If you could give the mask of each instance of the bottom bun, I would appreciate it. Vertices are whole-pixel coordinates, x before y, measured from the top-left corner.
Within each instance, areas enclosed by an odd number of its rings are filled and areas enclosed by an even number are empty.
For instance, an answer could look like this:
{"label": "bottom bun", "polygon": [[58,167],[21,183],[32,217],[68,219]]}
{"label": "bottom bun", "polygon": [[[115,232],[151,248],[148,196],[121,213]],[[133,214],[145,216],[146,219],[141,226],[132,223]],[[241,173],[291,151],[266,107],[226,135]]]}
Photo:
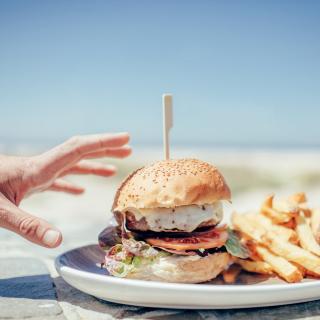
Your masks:
{"label": "bottom bun", "polygon": [[174,255],[160,258],[152,264],[148,266],[144,265],[127,275],[126,278],[154,281],[181,283],[199,283],[211,280],[218,276],[228,265],[230,262],[230,254],[224,252],[220,253],[210,254],[206,257],[194,256],[180,256]]}

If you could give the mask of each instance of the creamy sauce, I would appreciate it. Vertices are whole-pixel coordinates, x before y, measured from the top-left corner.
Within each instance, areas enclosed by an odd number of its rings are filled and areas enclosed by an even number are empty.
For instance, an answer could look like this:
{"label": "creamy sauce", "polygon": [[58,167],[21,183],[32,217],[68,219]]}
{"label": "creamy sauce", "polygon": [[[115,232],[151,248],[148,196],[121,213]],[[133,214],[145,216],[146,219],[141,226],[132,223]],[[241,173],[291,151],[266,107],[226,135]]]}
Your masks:
{"label": "creamy sauce", "polygon": [[223,211],[221,202],[219,201],[214,203],[201,206],[195,205],[183,206],[172,208],[141,209],[129,208],[125,210],[133,213],[137,222],[144,217],[147,222],[151,231],[162,231],[176,229],[190,232],[196,229],[201,223],[210,221],[212,220],[214,224],[218,224],[222,220]]}

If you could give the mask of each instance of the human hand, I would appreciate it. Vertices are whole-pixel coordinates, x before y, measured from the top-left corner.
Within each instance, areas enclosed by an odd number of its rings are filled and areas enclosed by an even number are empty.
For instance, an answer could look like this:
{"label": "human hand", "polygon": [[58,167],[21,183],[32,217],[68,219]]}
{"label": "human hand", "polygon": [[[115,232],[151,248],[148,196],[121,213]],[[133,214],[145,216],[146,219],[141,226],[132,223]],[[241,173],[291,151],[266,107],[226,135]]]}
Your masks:
{"label": "human hand", "polygon": [[131,152],[130,147],[126,146],[129,140],[129,136],[126,132],[117,134],[102,134],[82,136],[76,136],[71,138],[65,142],[42,154],[30,157],[17,157],[0,155],[0,227],[8,229],[18,234],[35,243],[45,247],[52,248],[59,246],[62,240],[62,236],[60,232],[46,221],[38,217],[32,215],[22,210],[18,207],[21,201],[25,196],[35,192],[46,190],[50,190],[67,192],[73,194],[79,194],[84,192],[84,188],[63,180],[63,177],[69,174],[92,174],[106,177],[113,175],[116,171],[116,167],[100,163],[89,161],[84,159],[107,157],[113,157],[120,158],[127,157]]}

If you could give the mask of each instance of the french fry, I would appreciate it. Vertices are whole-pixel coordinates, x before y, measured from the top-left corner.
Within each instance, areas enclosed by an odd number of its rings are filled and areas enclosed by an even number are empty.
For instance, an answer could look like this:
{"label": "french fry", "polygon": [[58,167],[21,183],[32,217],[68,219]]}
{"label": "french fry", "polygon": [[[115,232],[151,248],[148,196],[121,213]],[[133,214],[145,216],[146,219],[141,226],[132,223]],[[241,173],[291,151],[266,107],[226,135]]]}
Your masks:
{"label": "french fry", "polygon": [[232,223],[235,229],[241,232],[246,235],[246,238],[250,238],[258,242],[261,242],[261,236],[269,230],[273,231],[277,235],[285,240],[289,240],[294,243],[297,243],[298,238],[296,233],[294,230],[278,225],[272,224],[272,221],[267,217],[261,214],[249,213],[242,214],[234,213],[232,216]]}
{"label": "french fry", "polygon": [[299,204],[307,202],[307,200],[306,196],[304,192],[298,192],[300,193],[296,193],[292,195],[288,198],[289,201],[294,203]]}
{"label": "french fry", "polygon": [[271,275],[273,274],[273,270],[271,266],[267,262],[261,261],[255,261],[242,259],[238,258],[236,261],[236,263],[240,265],[242,268],[243,269],[249,272],[259,273],[262,274]]}
{"label": "french fry", "polygon": [[245,214],[240,214],[236,212],[234,212],[231,219],[232,223],[233,226],[235,230],[239,231],[244,234],[251,239],[255,240],[259,242],[261,241],[261,236],[265,233],[265,229],[264,228],[260,226],[256,226],[247,218]]}
{"label": "french fry", "polygon": [[310,217],[312,212],[311,211],[309,207],[308,209],[306,202],[307,202],[307,198],[304,192],[302,192],[294,194],[287,198],[287,201],[292,204],[297,206],[299,210],[299,211],[303,211],[306,217]]}
{"label": "french fry", "polygon": [[273,206],[272,206],[276,211],[284,213],[290,216],[294,216],[298,214],[299,210],[298,204],[291,202],[287,200],[274,200],[273,202]]}
{"label": "french fry", "polygon": [[320,209],[314,209],[312,210],[311,219],[311,228],[314,236],[317,242],[320,243]]}
{"label": "french fry", "polygon": [[278,223],[283,223],[287,222],[292,218],[292,214],[291,213],[278,211],[273,208],[273,203],[274,195],[271,195],[267,197],[263,203],[261,209],[261,213],[269,217],[273,222]]}
{"label": "french fry", "polygon": [[292,264],[298,268],[298,269],[304,278],[307,274],[309,272],[302,266],[294,262],[289,262]]}
{"label": "french fry", "polygon": [[312,213],[312,210],[309,208],[308,208],[306,203],[303,203],[298,205],[299,211],[302,211],[304,213],[305,217],[309,217],[307,218],[311,217]]}
{"label": "french fry", "polygon": [[241,271],[241,266],[237,264],[232,264],[229,268],[222,273],[222,277],[223,277],[225,283],[230,284],[235,283],[238,276]]}
{"label": "french fry", "polygon": [[295,266],[284,258],[276,255],[271,252],[266,248],[260,245],[259,244],[256,248],[256,249],[258,253],[264,261],[266,261],[279,276],[288,282],[298,282],[302,280],[303,276],[297,267]]}
{"label": "french fry", "polygon": [[312,231],[303,214],[301,214],[295,218],[296,222],[296,231],[298,235],[300,242],[301,247],[313,253],[318,256],[320,256],[320,247],[315,238]]}
{"label": "french fry", "polygon": [[249,251],[250,257],[251,260],[256,261],[261,261],[261,259],[259,255],[256,251],[256,247],[258,243],[257,242],[253,240],[248,240],[250,241],[246,241],[245,244]]}
{"label": "french fry", "polygon": [[310,277],[319,279],[320,277],[319,275],[314,273],[314,272],[307,270],[305,270],[305,276],[309,276]]}
{"label": "french fry", "polygon": [[295,230],[296,226],[296,222],[294,218],[292,218],[287,222],[279,224],[280,226],[290,229]]}
{"label": "french fry", "polygon": [[237,232],[241,240],[245,243],[248,241],[252,240],[252,238],[248,236],[244,233],[238,230],[237,231]]}
{"label": "french fry", "polygon": [[275,235],[273,232],[269,232],[262,236],[262,240],[264,240],[265,245],[274,253],[292,262],[294,262],[302,266],[309,271],[314,273],[320,277],[320,258],[306,250],[299,247],[283,240]]}
{"label": "french fry", "polygon": [[262,227],[264,227],[266,233],[269,230],[274,232],[278,236],[285,240],[289,241],[293,243],[297,243],[299,239],[295,230],[279,225],[273,224],[271,219],[270,219],[264,215],[260,214],[248,214],[247,217],[252,220],[257,224],[258,224]]}
{"label": "french fry", "polygon": [[311,228],[311,217],[306,217],[305,215],[305,219],[310,228]]}
{"label": "french fry", "polygon": [[278,225],[272,225],[271,230],[272,231],[284,240],[290,241],[292,243],[296,244],[300,241],[299,240],[298,236],[295,230],[288,228],[284,226]]}

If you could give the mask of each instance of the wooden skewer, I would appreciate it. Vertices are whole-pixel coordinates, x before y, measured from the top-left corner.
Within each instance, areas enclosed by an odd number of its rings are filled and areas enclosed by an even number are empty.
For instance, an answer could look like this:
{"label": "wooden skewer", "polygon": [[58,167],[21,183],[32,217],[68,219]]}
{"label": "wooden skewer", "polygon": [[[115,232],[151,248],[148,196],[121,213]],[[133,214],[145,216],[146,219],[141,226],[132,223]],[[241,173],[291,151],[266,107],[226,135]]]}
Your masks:
{"label": "wooden skewer", "polygon": [[173,115],[172,108],[173,110],[172,100],[172,95],[170,94],[163,94],[162,98],[163,108],[163,135],[164,153],[164,157],[167,161],[170,157],[169,134],[170,129],[173,127]]}

